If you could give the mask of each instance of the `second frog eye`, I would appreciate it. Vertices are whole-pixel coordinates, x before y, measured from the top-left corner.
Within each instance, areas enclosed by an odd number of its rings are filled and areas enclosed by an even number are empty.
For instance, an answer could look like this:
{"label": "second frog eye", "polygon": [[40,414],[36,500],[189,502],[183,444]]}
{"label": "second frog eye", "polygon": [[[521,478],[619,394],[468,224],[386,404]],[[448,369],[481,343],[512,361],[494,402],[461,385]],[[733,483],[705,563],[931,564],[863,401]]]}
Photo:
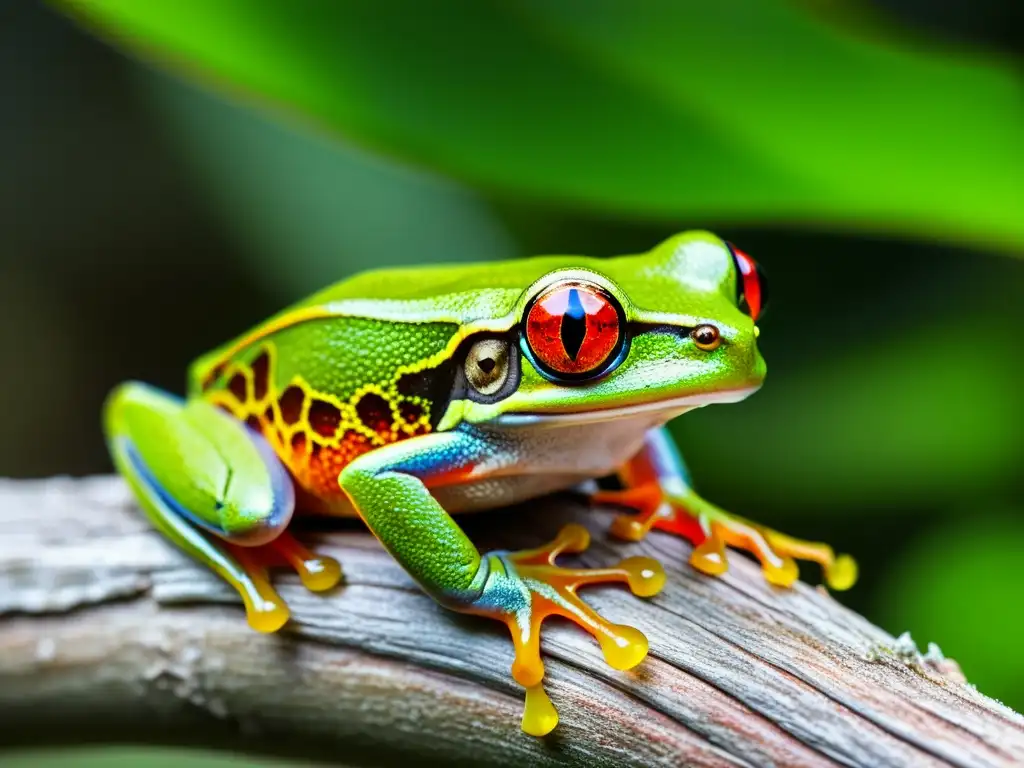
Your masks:
{"label": "second frog eye", "polygon": [[553,285],[533,300],[526,313],[524,323],[525,341],[533,358],[545,374],[554,379],[568,381],[590,378],[604,372],[615,359],[623,344],[623,330],[622,311],[615,299],[599,286],[582,281],[569,281]]}
{"label": "second frog eye", "polygon": [[726,243],[732,255],[738,273],[737,288],[737,298],[740,309],[745,312],[756,322],[767,306],[768,300],[768,288],[766,275],[762,267],[748,255],[737,248],[731,243]]}

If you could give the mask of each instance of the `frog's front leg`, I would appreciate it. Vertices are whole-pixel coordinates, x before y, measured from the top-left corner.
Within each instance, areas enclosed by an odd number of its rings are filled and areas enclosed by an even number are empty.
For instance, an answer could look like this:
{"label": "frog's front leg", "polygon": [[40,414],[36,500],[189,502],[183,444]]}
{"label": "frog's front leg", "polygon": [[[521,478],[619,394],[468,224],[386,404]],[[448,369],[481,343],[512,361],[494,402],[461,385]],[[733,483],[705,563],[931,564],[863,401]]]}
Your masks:
{"label": "frog's front leg", "polygon": [[293,482],[269,445],[247,426],[203,401],[183,401],[142,383],[121,384],[111,395],[105,407],[105,428],[113,460],[155,526],[187,553],[212,569],[234,586],[244,601],[250,626],[261,632],[277,631],[289,618],[287,606],[270,584],[265,570],[271,565],[291,565],[309,589],[319,591],[332,587],[341,579],[340,565],[332,558],[311,554],[286,531],[295,502]]}
{"label": "frog's front leg", "polygon": [[795,558],[820,563],[829,587],[836,590],[848,589],[856,582],[857,565],[849,555],[836,556],[829,545],[795,539],[728,513],[699,496],[693,489],[683,461],[666,429],[662,427],[650,431],[640,452],[620,470],[620,477],[626,488],[620,491],[601,491],[591,496],[595,502],[616,504],[636,509],[636,514],[619,516],[613,523],[611,532],[620,538],[637,542],[654,528],[677,534],[691,541],[695,547],[689,562],[698,570],[711,575],[718,575],[727,571],[726,546],[742,548],[754,554],[761,563],[766,580],[775,585],[789,586],[799,577]]}
{"label": "frog's front leg", "polygon": [[542,689],[544,669],[540,656],[539,633],[545,617],[556,615],[570,619],[591,633],[599,642],[607,662],[616,669],[630,669],[644,659],[648,648],[646,637],[635,628],[609,622],[582,602],[576,594],[578,587],[595,583],[624,582],[638,596],[657,594],[665,580],[660,564],[648,558],[630,558],[611,568],[592,569],[561,568],[553,562],[559,554],[582,552],[589,544],[589,533],[580,525],[566,525],[552,543],[517,553],[498,551],[482,556],[428,489],[488,476],[490,463],[501,448],[490,444],[488,437],[465,429],[413,438],[363,455],[343,470],[339,482],[366,523],[397,561],[442,605],[459,612],[485,616],[505,622],[511,632],[515,650],[512,676],[528,690],[522,728],[532,735],[545,735],[557,724],[557,714]]}

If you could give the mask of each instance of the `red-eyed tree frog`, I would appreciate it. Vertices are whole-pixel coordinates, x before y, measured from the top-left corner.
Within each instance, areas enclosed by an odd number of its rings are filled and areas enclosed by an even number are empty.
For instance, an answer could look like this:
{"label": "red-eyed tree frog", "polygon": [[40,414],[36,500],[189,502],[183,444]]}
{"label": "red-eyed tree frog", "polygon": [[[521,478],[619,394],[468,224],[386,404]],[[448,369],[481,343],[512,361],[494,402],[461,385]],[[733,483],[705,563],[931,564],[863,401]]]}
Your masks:
{"label": "red-eyed tree frog", "polygon": [[548,255],[509,262],[380,270],[354,276],[282,312],[192,364],[184,400],[135,381],[118,386],[105,405],[105,427],[112,458],[156,527],[181,548],[219,574],[239,591],[253,629],[273,633],[287,621],[290,611],[267,579],[268,565],[290,564],[310,590],[329,590],[342,578],[339,562],[307,551],[287,530],[294,511],[360,517],[392,556],[436,601],[453,610],[498,619],[511,629],[515,653],[512,676],[528,690],[522,729],[539,736],[554,728],[558,717],[541,684],[540,624],[549,615],[568,617],[596,637],[610,666],[631,669],[645,658],[649,643],[639,630],[607,621],[576,596],[578,586],[622,581],[638,596],[655,596],[665,581],[662,567],[650,558],[632,558],[598,569],[559,567],[555,557],[587,548],[588,530],[571,524],[544,548],[481,554],[452,518],[453,514],[508,505],[617,473],[624,489],[597,492],[594,499],[632,510],[614,520],[612,535],[635,542],[657,528],[693,542],[690,564],[707,575],[727,570],[726,546],[743,548],[758,557],[768,582],[787,587],[799,576],[794,558],[818,561],[831,588],[846,589],[856,580],[855,562],[823,544],[797,540],[731,515],[698,495],[664,425],[697,406],[740,401],[762,386],[767,367],[756,346],[758,317],[768,299],[761,269],[748,255],[707,231],[673,236],[646,253],[605,259]]}

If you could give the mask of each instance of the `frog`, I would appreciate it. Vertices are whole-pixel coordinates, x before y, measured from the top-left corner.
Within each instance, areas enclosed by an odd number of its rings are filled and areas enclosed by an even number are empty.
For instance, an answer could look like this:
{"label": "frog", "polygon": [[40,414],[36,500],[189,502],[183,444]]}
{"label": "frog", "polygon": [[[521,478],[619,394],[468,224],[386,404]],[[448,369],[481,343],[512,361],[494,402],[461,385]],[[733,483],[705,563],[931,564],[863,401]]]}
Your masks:
{"label": "frog", "polygon": [[[641,598],[655,598],[667,579],[659,561],[636,555],[598,569],[558,565],[557,557],[587,550],[591,532],[579,523],[566,524],[552,541],[529,550],[480,552],[455,520],[464,513],[525,504],[560,491],[583,490],[595,504],[620,510],[609,527],[612,538],[636,542],[657,531],[690,541],[689,563],[700,573],[717,577],[728,570],[727,548],[743,550],[758,560],[768,584],[788,588],[799,578],[797,559],[819,563],[828,587],[847,590],[857,578],[856,562],[823,543],[796,539],[728,512],[699,495],[666,425],[699,406],[740,402],[762,387],[767,366],[758,348],[759,320],[768,302],[767,281],[759,263],[728,241],[700,229],[673,235],[645,252],[609,257],[550,255],[504,261],[386,268],[358,273],[289,307],[190,364],[183,398],[136,380],[117,385],[104,403],[104,429],[112,461],[157,530],[238,590],[250,627],[265,634],[282,629],[291,614],[268,576],[274,567],[292,568],[311,592],[330,591],[344,580],[338,560],[309,550],[292,534],[292,521],[305,513],[360,518],[384,548],[425,592],[447,609],[504,622],[513,638],[512,678],[526,690],[521,729],[534,736],[546,736],[559,720],[545,689],[540,642],[542,621],[551,616],[567,618],[594,636],[612,669],[632,670],[648,655],[648,639],[638,628],[610,621],[584,602],[576,591],[589,585],[619,583]],[[600,478],[617,478],[617,486],[594,484]]]}

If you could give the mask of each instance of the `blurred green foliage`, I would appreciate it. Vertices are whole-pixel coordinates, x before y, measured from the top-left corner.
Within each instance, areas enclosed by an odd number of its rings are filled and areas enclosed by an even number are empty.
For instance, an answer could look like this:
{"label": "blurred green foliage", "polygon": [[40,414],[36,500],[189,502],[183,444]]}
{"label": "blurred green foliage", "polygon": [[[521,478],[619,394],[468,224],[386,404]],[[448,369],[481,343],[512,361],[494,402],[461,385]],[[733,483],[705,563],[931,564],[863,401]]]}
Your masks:
{"label": "blurred green foliage", "polygon": [[[142,76],[142,88],[165,122],[171,138],[178,145],[183,162],[190,166],[238,245],[254,257],[254,266],[271,284],[272,290],[307,294],[336,280],[348,265],[324,257],[328,254],[356,254],[364,264],[407,264],[509,257],[514,254],[514,243],[483,201],[468,189],[435,175],[395,165],[341,143],[328,143],[324,137],[291,131],[214,97],[148,73]],[[286,252],[290,269],[280,270],[280,258]]]}
{"label": "blurred green foliage", "polygon": [[1020,603],[1024,590],[1024,569],[1021,565],[1024,519],[1020,507],[1009,508],[992,501],[988,510],[980,513],[976,505],[963,507],[915,541],[900,560],[891,564],[885,576],[890,588],[876,597],[876,613],[886,624],[913,627],[919,638],[939,639],[944,653],[963,662],[967,673],[983,692],[1020,710],[1022,706],[1022,682],[1024,678],[1024,656],[1020,653],[1021,637]]}
{"label": "blurred green foliage", "polygon": [[130,48],[338,134],[495,191],[642,215],[710,215],[735,221],[828,221],[1020,248],[1024,233],[1018,202],[1024,192],[1023,102],[1012,64],[997,57],[924,45],[893,30],[844,29],[802,4],[767,0],[685,3],[668,0],[527,0],[511,4],[461,0],[358,2],[247,0],[57,0],[60,5]]}
{"label": "blurred green foliage", "polygon": [[[920,644],[936,641],[983,691],[1024,709],[1024,668],[1013,652],[1024,623],[1019,607],[1024,570],[1024,400],[1020,335],[1024,325],[1024,262],[994,254],[1024,253],[1024,99],[1009,57],[947,45],[847,5],[764,0],[682,3],[563,0],[500,3],[436,0],[425,14],[420,3],[235,0],[54,0],[125,49],[169,64],[182,81],[121,62],[128,89],[138,101],[136,132],[154,131],[176,182],[147,165],[151,188],[131,175],[112,175],[113,210],[134,210],[129,178],[167,208],[148,232],[124,216],[91,216],[107,225],[78,228],[63,271],[29,265],[44,248],[34,241],[0,283],[0,346],[17,351],[23,375],[0,381],[4,401],[46,400],[46,409],[18,408],[8,424],[16,454],[0,452],[6,473],[47,442],[32,471],[63,472],[58,441],[67,431],[97,433],[89,471],[108,467],[95,423],[103,391],[128,374],[177,390],[189,358],[323,284],[377,265],[493,258],[544,252],[617,253],[644,249],[675,230],[708,226],[735,240],[768,268],[773,298],[760,343],[771,372],[765,390],[742,404],[699,411],[672,425],[704,493],[729,509],[853,552],[862,563],[863,582],[841,599],[896,634],[909,629]],[[40,140],[35,125],[22,144],[38,168],[70,141]],[[108,231],[130,244],[121,255],[81,266],[74,253],[109,248]],[[155,256],[179,228],[186,197],[205,222]],[[48,216],[67,224],[92,197],[83,194]],[[20,219],[2,221],[8,242],[16,242]],[[45,344],[30,344],[18,327],[42,331]],[[86,109],[72,93],[60,110]]]}

